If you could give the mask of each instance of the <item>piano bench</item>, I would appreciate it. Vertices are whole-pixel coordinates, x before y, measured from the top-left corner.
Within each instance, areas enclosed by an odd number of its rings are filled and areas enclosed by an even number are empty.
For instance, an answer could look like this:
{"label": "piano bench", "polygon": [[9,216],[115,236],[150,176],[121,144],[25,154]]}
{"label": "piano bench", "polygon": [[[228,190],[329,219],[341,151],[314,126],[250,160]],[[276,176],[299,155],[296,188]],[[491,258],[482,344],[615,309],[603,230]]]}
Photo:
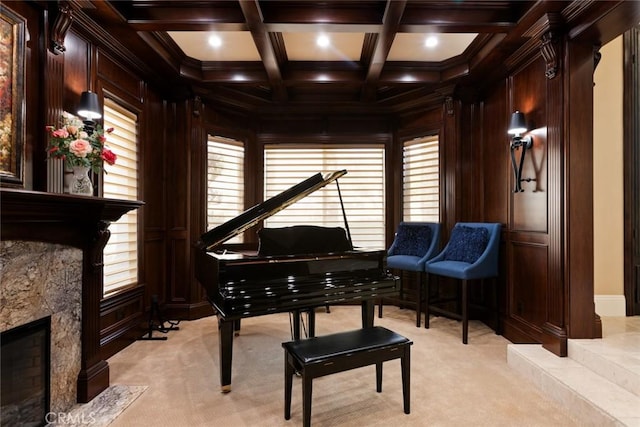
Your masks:
{"label": "piano bench", "polygon": [[302,378],[303,406],[303,423],[305,427],[310,426],[311,418],[312,382],[314,378],[375,364],[376,368],[376,388],[378,393],[382,391],[382,363],[394,359],[401,358],[401,364],[404,413],[410,414],[410,347],[413,343],[407,338],[383,327],[377,326],[305,339],[282,343],[285,353],[285,403],[284,416],[286,420],[290,420],[291,397],[293,377],[297,371]]}

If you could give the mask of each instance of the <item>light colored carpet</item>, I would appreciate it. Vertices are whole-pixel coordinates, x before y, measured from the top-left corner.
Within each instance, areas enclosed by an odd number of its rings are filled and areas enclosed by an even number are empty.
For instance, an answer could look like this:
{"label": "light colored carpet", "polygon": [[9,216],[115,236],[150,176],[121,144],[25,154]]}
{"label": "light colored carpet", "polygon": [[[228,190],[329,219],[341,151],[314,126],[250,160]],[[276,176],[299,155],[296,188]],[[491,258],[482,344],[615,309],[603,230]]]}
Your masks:
{"label": "light colored carpet", "polygon": [[[563,408],[541,394],[536,387],[507,365],[506,352],[508,341],[479,322],[470,322],[469,345],[461,344],[461,325],[458,321],[437,317],[432,319],[430,329],[415,328],[415,311],[385,306],[384,317],[374,321],[413,340],[411,359],[411,414],[403,414],[399,359],[384,363],[382,394],[375,391],[375,366],[370,366],[313,380],[312,425],[317,426],[542,426],[578,426],[569,408]],[[284,353],[280,343],[291,339],[288,313],[243,319],[241,335],[234,342],[232,393],[220,394],[219,381],[217,319],[213,317],[180,323],[180,330],[169,332],[167,341],[138,341],[109,359],[112,383],[148,386],[148,390],[111,423],[111,427],[150,426],[298,426],[302,424],[301,381],[294,379],[291,420],[287,421],[283,417]],[[317,314],[317,335],[359,328],[360,307],[332,306],[329,314],[320,309]]]}

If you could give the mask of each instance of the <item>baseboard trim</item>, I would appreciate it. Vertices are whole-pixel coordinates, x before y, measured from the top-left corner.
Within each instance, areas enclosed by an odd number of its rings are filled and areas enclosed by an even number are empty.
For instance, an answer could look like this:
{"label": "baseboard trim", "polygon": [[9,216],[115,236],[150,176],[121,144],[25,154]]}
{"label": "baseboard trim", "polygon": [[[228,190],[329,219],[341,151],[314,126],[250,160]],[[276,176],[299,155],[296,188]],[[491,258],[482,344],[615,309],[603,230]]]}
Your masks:
{"label": "baseboard trim", "polygon": [[596,313],[603,317],[622,317],[626,316],[626,301],[624,295],[595,295],[594,297]]}

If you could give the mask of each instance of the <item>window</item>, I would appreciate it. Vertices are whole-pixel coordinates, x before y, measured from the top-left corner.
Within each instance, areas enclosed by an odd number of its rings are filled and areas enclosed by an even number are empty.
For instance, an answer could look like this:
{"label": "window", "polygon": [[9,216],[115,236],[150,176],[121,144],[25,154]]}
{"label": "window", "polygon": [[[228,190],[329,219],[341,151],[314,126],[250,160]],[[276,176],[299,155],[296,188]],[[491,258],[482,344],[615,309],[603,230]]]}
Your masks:
{"label": "window", "polygon": [[[104,98],[104,129],[114,128],[113,132],[108,135],[106,144],[118,156],[115,165],[105,165],[105,173],[103,177],[103,197],[130,200],[138,200],[138,172],[137,115],[108,98]],[[138,214],[136,209],[124,215],[116,222],[111,223],[109,228],[111,236],[104,250],[104,295],[106,296],[138,282]]]}
{"label": "window", "polygon": [[[384,182],[384,149],[383,145],[367,146],[342,146],[337,147],[319,146],[296,146],[266,145],[265,150],[265,200],[319,172],[326,173],[346,168],[347,174],[339,179],[339,186],[354,247],[372,248],[384,248],[385,209],[384,200],[385,189]],[[265,227],[280,227],[305,224],[332,227],[345,227],[337,185],[332,183],[265,220]]]}
{"label": "window", "polygon": [[[244,211],[244,147],[241,142],[217,136],[209,135],[207,147],[207,222],[206,226],[207,230],[224,223],[237,216]],[[241,243],[243,239],[243,233],[227,241],[231,243]]]}
{"label": "window", "polygon": [[433,135],[414,139],[403,143],[403,221],[440,222],[439,191],[439,144],[438,135]]}

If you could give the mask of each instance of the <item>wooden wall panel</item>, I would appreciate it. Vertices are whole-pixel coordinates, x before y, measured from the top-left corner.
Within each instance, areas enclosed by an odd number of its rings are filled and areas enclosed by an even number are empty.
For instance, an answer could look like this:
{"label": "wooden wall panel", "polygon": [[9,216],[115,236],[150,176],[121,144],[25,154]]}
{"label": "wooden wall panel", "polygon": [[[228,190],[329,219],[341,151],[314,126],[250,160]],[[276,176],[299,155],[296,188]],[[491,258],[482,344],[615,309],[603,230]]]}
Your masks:
{"label": "wooden wall panel", "polygon": [[476,114],[482,116],[477,119],[482,130],[481,172],[483,173],[484,185],[482,189],[483,203],[483,220],[493,222],[498,222],[506,225],[508,221],[508,205],[510,190],[510,178],[511,170],[509,156],[509,140],[506,132],[510,113],[507,106],[507,81],[505,80],[494,87],[492,91],[482,103]]}
{"label": "wooden wall panel", "polygon": [[89,42],[70,30],[65,39],[65,44],[66,50],[64,54],[65,58],[64,81],[64,90],[63,109],[72,114],[77,115],[77,112],[81,94],[84,91],[91,90],[96,91],[92,86],[90,70],[91,46]]}
{"label": "wooden wall panel", "polygon": [[112,83],[114,93],[133,97],[140,103],[143,98],[143,88],[141,79],[130,71],[125,64],[118,63],[106,50],[100,50],[97,55],[96,66],[97,77],[101,80],[105,80]]}
{"label": "wooden wall panel", "polygon": [[547,265],[547,249],[546,245],[517,242],[509,242],[509,272],[508,281],[510,288],[508,306],[508,312],[513,318],[540,329],[546,320],[546,303],[548,298],[547,287],[548,276]]}
{"label": "wooden wall panel", "polygon": [[[535,181],[522,183],[523,192],[517,193],[511,193],[511,229],[516,230],[546,233],[548,220],[547,215],[547,205],[548,191],[547,182],[546,129],[547,125],[546,90],[545,64],[540,56],[512,75],[511,80],[511,107],[507,117],[514,111],[518,110],[524,113],[529,131],[525,134],[533,137],[533,149],[527,151],[521,177],[535,179]],[[513,175],[510,182],[515,185]],[[519,160],[520,152],[515,156]]]}
{"label": "wooden wall panel", "polygon": [[145,206],[143,210],[144,216],[144,258],[145,296],[145,310],[149,310],[152,299],[156,295],[161,306],[165,301],[165,292],[167,280],[167,255],[166,244],[167,240],[166,219],[166,191],[165,182],[166,164],[165,135],[161,126],[157,126],[158,121],[165,115],[164,102],[154,91],[147,89],[145,99],[144,116],[154,118],[150,120],[145,120],[140,128],[142,134],[141,143],[141,157],[145,173],[144,180],[144,196]]}

